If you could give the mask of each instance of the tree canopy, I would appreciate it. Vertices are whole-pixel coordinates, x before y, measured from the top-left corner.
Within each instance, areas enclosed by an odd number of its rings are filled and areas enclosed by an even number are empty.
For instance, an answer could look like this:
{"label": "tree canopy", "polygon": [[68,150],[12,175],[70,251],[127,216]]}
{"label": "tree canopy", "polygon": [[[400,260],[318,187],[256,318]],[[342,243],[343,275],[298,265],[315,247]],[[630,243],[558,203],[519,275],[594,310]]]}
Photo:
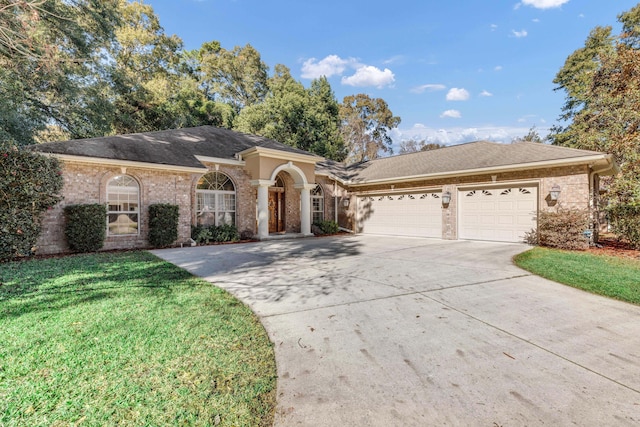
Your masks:
{"label": "tree canopy", "polygon": [[356,161],[377,157],[379,153],[391,152],[391,140],[387,132],[401,121],[392,114],[384,100],[361,94],[349,97],[340,105],[326,77],[314,79],[307,88],[293,77],[285,65],[275,65],[272,74],[258,51],[249,44],[228,49],[215,40],[206,42],[197,50],[185,51],[180,37],[166,34],[151,6],[140,1],[124,0],[6,0],[0,6],[0,139],[20,146],[43,141],[82,138],[195,126],[207,124],[263,135],[334,160],[350,159]]}
{"label": "tree canopy", "polygon": [[611,27],[599,27],[593,30],[587,39],[584,46],[570,55],[554,81],[560,89],[566,91],[566,99],[561,118],[566,123],[553,128],[550,137],[554,144],[612,153],[621,167],[621,173],[612,179],[609,198],[615,203],[640,203],[640,117],[640,4],[630,10],[619,15],[618,19],[622,26],[622,32],[616,37],[611,34]]}

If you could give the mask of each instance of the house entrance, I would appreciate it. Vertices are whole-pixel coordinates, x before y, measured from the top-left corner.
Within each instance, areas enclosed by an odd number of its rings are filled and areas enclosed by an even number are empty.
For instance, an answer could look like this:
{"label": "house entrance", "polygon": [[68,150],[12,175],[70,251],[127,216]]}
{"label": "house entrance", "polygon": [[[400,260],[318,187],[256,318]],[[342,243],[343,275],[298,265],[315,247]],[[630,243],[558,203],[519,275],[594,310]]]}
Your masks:
{"label": "house entrance", "polygon": [[268,201],[269,215],[269,233],[280,233],[285,231],[285,193],[284,184],[281,178],[278,176],[274,187],[269,188],[269,197]]}

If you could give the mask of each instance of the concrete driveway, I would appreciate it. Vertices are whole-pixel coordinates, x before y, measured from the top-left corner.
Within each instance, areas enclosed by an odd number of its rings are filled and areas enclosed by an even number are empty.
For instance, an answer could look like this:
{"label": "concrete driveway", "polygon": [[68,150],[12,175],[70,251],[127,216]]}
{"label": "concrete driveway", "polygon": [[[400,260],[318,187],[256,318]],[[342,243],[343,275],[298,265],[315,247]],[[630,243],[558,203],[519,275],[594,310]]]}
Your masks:
{"label": "concrete driveway", "polygon": [[153,253],[233,293],[257,312],[274,343],[279,375],[276,426],[420,426],[465,425],[490,426],[578,425],[583,426],[640,425],[640,307],[593,295],[533,276],[513,265],[510,257],[527,249],[524,245],[478,242],[360,236],[348,236],[162,250]]}

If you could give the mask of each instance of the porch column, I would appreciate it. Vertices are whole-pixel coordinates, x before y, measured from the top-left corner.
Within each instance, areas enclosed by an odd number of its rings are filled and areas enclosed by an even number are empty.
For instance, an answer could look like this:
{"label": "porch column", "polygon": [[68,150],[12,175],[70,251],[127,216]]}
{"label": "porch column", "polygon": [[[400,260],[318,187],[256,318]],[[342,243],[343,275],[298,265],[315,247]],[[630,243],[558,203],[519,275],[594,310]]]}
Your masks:
{"label": "porch column", "polygon": [[294,187],[300,189],[301,196],[301,210],[300,214],[301,224],[301,233],[306,236],[311,236],[311,210],[310,193],[311,189],[315,188],[315,184],[301,184]]}
{"label": "porch column", "polygon": [[269,233],[269,220],[268,197],[268,188],[274,183],[269,180],[257,180],[251,181],[251,185],[257,187],[257,227],[258,229],[257,236],[260,240],[268,237]]}

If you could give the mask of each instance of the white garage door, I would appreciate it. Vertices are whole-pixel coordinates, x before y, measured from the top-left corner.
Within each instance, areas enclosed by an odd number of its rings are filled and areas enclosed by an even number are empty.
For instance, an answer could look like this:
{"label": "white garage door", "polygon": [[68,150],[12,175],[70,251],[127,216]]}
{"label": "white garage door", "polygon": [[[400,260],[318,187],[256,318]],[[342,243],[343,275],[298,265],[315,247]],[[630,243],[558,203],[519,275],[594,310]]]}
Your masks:
{"label": "white garage door", "polygon": [[537,198],[537,187],[510,187],[508,188],[493,188],[459,191],[458,197],[459,209],[459,219],[458,234],[460,239],[486,240],[510,242],[523,242],[525,233],[536,227],[536,220],[538,203]]}
{"label": "white garage door", "polygon": [[424,193],[377,195],[358,198],[359,223],[361,232],[367,234],[381,234],[402,236],[431,237],[442,238],[442,223],[441,192],[426,192]]}

